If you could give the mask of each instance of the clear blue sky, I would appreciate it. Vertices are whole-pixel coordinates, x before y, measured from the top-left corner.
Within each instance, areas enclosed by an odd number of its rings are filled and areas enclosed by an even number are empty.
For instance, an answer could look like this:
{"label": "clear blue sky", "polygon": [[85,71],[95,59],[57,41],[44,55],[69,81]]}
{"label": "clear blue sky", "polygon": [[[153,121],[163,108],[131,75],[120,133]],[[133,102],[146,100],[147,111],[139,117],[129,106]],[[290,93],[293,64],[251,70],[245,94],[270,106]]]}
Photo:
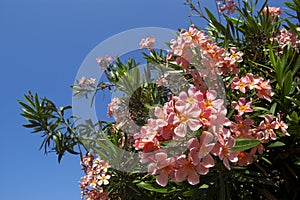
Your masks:
{"label": "clear blue sky", "polygon": [[[80,199],[80,190],[78,183],[83,174],[79,162],[79,157],[68,155],[64,157],[61,164],[57,163],[56,155],[51,154],[46,157],[38,149],[41,142],[39,135],[31,135],[29,130],[22,127],[25,122],[20,115],[20,107],[15,100],[23,98],[23,94],[29,89],[51,99],[58,105],[70,105],[72,100],[72,92],[69,86],[73,83],[78,69],[84,59],[91,50],[102,41],[113,35],[126,30],[141,27],[162,27],[171,29],[188,28],[190,18],[188,18],[189,8],[183,5],[184,0],[105,0],[0,0],[0,47],[1,73],[1,111],[0,118],[1,129],[0,150],[1,154],[0,177],[0,199],[27,200],[48,200],[57,199],[71,200]],[[202,4],[212,7],[213,0],[202,0]],[[193,22],[199,25],[199,18],[193,18]],[[107,112],[104,106],[102,112]]]}

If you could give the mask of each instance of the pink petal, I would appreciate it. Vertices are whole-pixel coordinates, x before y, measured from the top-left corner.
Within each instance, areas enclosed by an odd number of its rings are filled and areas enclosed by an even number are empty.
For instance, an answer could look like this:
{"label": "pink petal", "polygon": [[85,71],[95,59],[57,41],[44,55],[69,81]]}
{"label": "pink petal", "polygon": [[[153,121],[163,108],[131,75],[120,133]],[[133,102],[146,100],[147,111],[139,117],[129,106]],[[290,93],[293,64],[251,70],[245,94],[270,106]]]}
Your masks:
{"label": "pink petal", "polygon": [[195,185],[199,183],[200,179],[199,181],[199,175],[195,172],[197,171],[193,170],[189,172],[188,177],[188,181],[191,185]]}
{"label": "pink petal", "polygon": [[175,173],[175,177],[177,182],[180,182],[185,181],[188,174],[186,170],[183,168],[178,169]]}
{"label": "pink petal", "polygon": [[215,164],[213,157],[209,154],[208,155],[204,157],[202,161],[202,165],[207,168],[213,167]]}
{"label": "pink petal", "polygon": [[188,149],[195,148],[193,147],[198,147],[199,146],[199,142],[197,138],[191,138],[187,143],[187,144]]}
{"label": "pink petal", "polygon": [[167,154],[163,152],[158,152],[160,153],[156,153],[155,156],[156,159],[158,163],[161,163],[166,162],[167,156]]}
{"label": "pink petal", "polygon": [[161,173],[156,179],[157,184],[158,184],[163,187],[165,187],[167,185],[168,181],[168,174],[164,173]]}
{"label": "pink petal", "polygon": [[179,95],[179,99],[183,101],[187,101],[188,97],[187,93],[185,92],[181,92]]}
{"label": "pink petal", "polygon": [[183,137],[182,138],[186,136],[187,131],[187,127],[186,124],[181,124],[183,123],[179,124],[179,126],[174,129],[174,133],[179,137]]}
{"label": "pink petal", "polygon": [[206,175],[209,171],[209,169],[200,164],[201,165],[198,165],[196,169],[197,169],[197,172],[201,175]]}
{"label": "pink petal", "polygon": [[231,170],[231,168],[229,162],[227,158],[224,158],[223,161],[224,166],[229,170]]}
{"label": "pink petal", "polygon": [[189,119],[187,123],[188,123],[189,127],[192,131],[194,131],[198,130],[201,126],[200,121],[196,119]]}
{"label": "pink petal", "polygon": [[191,160],[193,165],[196,165],[200,163],[200,158],[198,153],[198,149],[196,148],[192,148],[190,151],[189,156],[190,160]]}

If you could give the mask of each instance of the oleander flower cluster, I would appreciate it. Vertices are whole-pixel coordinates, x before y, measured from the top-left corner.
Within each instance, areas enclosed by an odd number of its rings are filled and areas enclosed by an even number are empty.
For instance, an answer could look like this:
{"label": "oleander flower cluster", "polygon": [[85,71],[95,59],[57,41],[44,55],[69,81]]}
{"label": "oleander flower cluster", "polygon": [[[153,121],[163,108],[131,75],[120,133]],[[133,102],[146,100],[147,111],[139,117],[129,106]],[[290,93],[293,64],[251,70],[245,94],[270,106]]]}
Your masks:
{"label": "oleander flower cluster", "polygon": [[[176,39],[171,40],[170,50],[168,59],[170,60],[175,59],[176,63],[180,65],[185,68],[191,64],[194,64],[196,67],[203,66],[199,71],[202,73],[202,76],[208,76],[214,79],[216,74],[221,75],[228,73],[235,74],[239,73],[240,70],[237,67],[239,63],[243,61],[242,57],[244,52],[239,51],[234,47],[230,48],[228,52],[224,48],[220,47],[215,43],[207,36],[203,30],[199,30],[193,25],[191,25],[188,30],[182,29],[179,35]],[[195,61],[195,58],[200,55],[203,57],[199,60]]]}
{"label": "oleander flower cluster", "polygon": [[[156,181],[159,185],[165,187],[170,179],[174,182],[186,181],[192,185],[200,183],[200,176],[206,175],[213,166],[218,158],[229,171],[232,165],[246,166],[254,161],[257,153],[262,154],[264,150],[264,144],[277,139],[277,132],[288,136],[286,123],[281,120],[281,114],[277,113],[277,117],[267,114],[262,119],[249,117],[256,111],[252,108],[254,103],[259,100],[271,102],[274,94],[269,80],[251,73],[239,77],[239,70],[238,66],[243,60],[243,53],[232,46],[228,51],[218,46],[201,31],[192,24],[188,30],[182,29],[177,39],[171,41],[170,50],[166,58],[168,63],[175,63],[182,67],[183,71],[191,75],[193,80],[187,91],[182,91],[177,95],[171,94],[169,101],[160,106],[154,108],[154,117],[148,119],[146,124],[134,135],[134,148],[140,152],[141,163],[147,163],[149,174],[157,176]],[[208,87],[207,79],[216,80],[218,76],[231,78],[230,84],[226,86],[232,93],[236,93],[236,99],[231,99],[230,106],[226,107],[223,99],[218,95],[218,91]],[[237,151],[232,150],[235,146],[235,141],[239,138],[246,138],[259,141],[259,144],[247,150]],[[114,97],[108,107],[108,116],[119,118],[125,110],[120,109],[122,100]],[[168,74],[157,81],[159,86],[168,84]],[[233,115],[229,120],[226,116],[229,108],[233,109]],[[130,115],[128,111],[125,115]]]}
{"label": "oleander flower cluster", "polygon": [[236,8],[236,3],[232,0],[219,0],[217,3],[217,5],[219,13],[224,12],[226,11],[226,15],[233,14],[235,12]]}
{"label": "oleander flower cluster", "polygon": [[85,176],[81,178],[81,182],[80,183],[82,199],[89,200],[109,200],[108,194],[102,187],[109,184],[109,180],[111,176],[107,174],[109,166],[109,165],[106,161],[102,160],[99,158],[94,158],[93,154],[89,154],[82,158],[82,163],[81,161],[82,168],[85,174]]}

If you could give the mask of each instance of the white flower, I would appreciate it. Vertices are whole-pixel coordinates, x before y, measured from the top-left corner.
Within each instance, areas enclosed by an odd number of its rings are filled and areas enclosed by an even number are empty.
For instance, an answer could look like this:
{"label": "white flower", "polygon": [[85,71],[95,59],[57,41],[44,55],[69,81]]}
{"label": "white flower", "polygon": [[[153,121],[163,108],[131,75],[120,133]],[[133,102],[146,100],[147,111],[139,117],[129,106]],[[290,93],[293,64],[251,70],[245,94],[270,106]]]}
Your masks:
{"label": "white flower", "polygon": [[103,175],[100,175],[97,177],[99,181],[98,180],[98,185],[101,186],[102,184],[107,185],[109,184],[108,178],[109,180],[111,176],[109,175],[101,174]]}

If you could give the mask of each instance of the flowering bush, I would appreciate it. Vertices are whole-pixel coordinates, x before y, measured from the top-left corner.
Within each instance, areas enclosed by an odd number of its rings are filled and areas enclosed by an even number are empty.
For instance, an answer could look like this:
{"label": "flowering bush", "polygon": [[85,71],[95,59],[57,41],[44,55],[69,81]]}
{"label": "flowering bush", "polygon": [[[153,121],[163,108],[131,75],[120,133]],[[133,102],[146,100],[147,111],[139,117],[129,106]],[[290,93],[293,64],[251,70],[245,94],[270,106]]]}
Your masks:
{"label": "flowering bush", "polygon": [[[72,120],[73,116],[66,118],[63,112],[71,107],[58,108],[49,100],[30,93],[24,97],[27,103],[19,101],[23,108],[23,116],[30,122],[24,127],[33,128],[35,132],[44,132],[46,137],[43,144],[46,152],[50,147],[57,152],[59,162],[66,151],[80,154],[85,175],[81,180],[82,198],[87,199],[180,199],[258,199],[299,199],[300,149],[299,145],[300,127],[300,90],[299,23],[300,1],[286,2],[287,7],[296,12],[297,16],[287,13],[291,18],[282,18],[283,10],[275,7],[269,7],[266,1],[261,8],[256,3],[245,1],[218,1],[219,20],[206,8],[204,14],[199,1],[186,0],[186,5],[191,7],[191,16],[198,15],[207,21],[208,26],[202,30],[193,24],[187,29],[181,29],[175,39],[170,40],[168,53],[155,48],[155,38],[151,36],[141,40],[140,45],[147,64],[144,76],[149,82],[143,82],[138,63],[131,59],[124,63],[120,58],[106,57],[97,59],[98,64],[105,74],[108,82],[95,83],[96,79],[82,77],[73,88],[75,96],[87,96],[102,90],[117,91],[129,95],[114,97],[108,107],[107,117],[114,118],[113,122],[100,121],[94,125],[90,120],[76,126]],[[146,167],[147,172],[121,171],[129,166],[132,170]],[[118,169],[114,169],[114,161],[120,161]],[[153,73],[159,74],[159,78],[153,79]],[[113,145],[124,151],[114,151]],[[133,154],[137,154],[139,159],[133,160]],[[154,66],[158,66],[155,72],[150,68]],[[83,131],[89,138],[81,137]]]}

